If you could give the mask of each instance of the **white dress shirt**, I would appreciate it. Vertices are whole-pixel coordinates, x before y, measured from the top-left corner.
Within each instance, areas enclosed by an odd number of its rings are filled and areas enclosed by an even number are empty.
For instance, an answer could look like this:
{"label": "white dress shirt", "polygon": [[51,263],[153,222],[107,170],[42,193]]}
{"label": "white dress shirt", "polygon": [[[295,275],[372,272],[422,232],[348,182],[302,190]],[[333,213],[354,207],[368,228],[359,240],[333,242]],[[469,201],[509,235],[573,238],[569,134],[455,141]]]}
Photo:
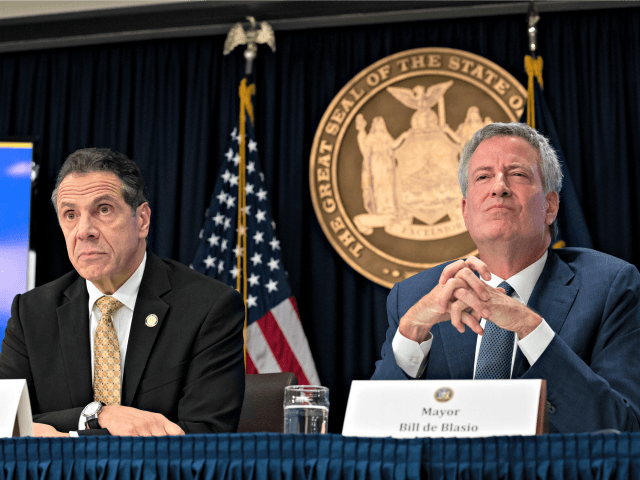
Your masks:
{"label": "white dress shirt", "polygon": [[[139,289],[145,268],[147,257],[145,252],[142,262],[130,278],[111,296],[120,301],[123,305],[113,314],[112,319],[119,343],[120,350],[121,384],[123,379],[126,354],[133,314]],[[94,372],[94,342],[95,332],[101,317],[101,312],[95,301],[105,295],[91,282],[86,279],[86,284],[89,295],[88,310],[89,308],[89,326],[92,379]],[[84,417],[81,415],[78,426],[78,430],[84,430],[85,426]]]}
{"label": "white dress shirt", "polygon": [[[424,372],[433,339],[431,332],[428,338],[420,343],[412,341],[396,331],[392,344],[392,348],[397,365],[408,375],[415,378],[419,377]],[[517,340],[514,332],[514,347],[512,359],[512,371],[514,363],[516,350],[519,346],[531,366],[535,363],[553,339],[555,333],[543,318],[540,325],[523,339]],[[527,305],[531,294],[547,260],[548,253],[546,251],[543,256],[531,265],[511,277],[506,281],[515,289],[511,297]],[[492,278],[486,283],[492,287],[497,287],[504,280],[492,274]],[[474,365],[474,378],[482,336],[478,335],[476,346]],[[486,321],[483,317],[480,325],[484,328]]]}

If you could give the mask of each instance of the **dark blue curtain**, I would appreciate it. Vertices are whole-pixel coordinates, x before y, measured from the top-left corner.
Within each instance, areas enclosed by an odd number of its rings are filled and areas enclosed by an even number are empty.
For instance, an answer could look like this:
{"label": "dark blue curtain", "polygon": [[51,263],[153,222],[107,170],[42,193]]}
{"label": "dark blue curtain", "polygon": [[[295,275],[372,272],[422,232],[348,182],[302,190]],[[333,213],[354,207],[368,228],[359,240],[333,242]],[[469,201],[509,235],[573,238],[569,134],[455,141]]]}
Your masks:
{"label": "dark blue curtain", "polygon": [[[237,89],[244,65],[239,49],[227,57],[222,56],[224,36],[194,39],[182,39],[18,53],[0,54],[0,136],[30,135],[38,138],[42,153],[41,179],[35,207],[33,244],[38,254],[37,284],[48,282],[70,269],[63,240],[48,199],[61,163],[68,154],[81,147],[106,146],[126,153],[139,163],[151,193],[152,225],[149,246],[155,253],[190,264],[231,128],[237,121]],[[262,46],[255,66],[256,96],[256,133],[273,212],[283,251],[283,259],[322,382],[331,388],[331,430],[339,433],[351,380],[368,378],[378,357],[387,324],[385,302],[388,290],[367,280],[350,268],[333,250],[316,221],[309,193],[309,153],[318,122],[333,97],[348,80],[379,58],[404,50],[429,46],[458,48],[479,54],[501,65],[526,85],[523,60],[527,47],[524,15],[278,32],[276,53]],[[640,7],[611,10],[543,14],[539,27],[539,54],[544,57],[545,95],[595,247],[640,266],[640,207],[634,187],[640,183],[640,81]]]}
{"label": "dark blue curtain", "polygon": [[591,479],[596,480],[637,478],[640,473],[640,434],[592,434],[447,439],[440,438],[403,440],[359,438],[330,435],[239,434],[235,435],[189,435],[182,437],[83,437],[79,439],[0,439],[0,480],[21,480],[27,478],[47,480],[80,479],[193,479],[266,480],[303,479],[314,480],[469,479],[562,480]]}
{"label": "dark blue curtain", "polygon": [[[558,234],[551,244],[558,249],[564,246],[573,247],[594,248],[583,211],[576,194],[570,172],[567,167],[565,159],[555,126],[538,80],[534,76],[534,102],[535,126],[536,130],[547,137],[555,151],[561,164],[563,178],[560,196],[560,204],[557,219]],[[520,121],[527,124],[528,105]]]}

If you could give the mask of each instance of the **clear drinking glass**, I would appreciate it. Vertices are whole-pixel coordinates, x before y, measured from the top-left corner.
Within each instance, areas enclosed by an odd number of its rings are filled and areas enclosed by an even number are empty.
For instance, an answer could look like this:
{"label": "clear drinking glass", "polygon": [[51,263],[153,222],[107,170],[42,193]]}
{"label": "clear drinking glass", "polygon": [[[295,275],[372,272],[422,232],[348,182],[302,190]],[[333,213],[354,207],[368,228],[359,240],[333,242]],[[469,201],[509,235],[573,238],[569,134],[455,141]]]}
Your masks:
{"label": "clear drinking glass", "polygon": [[320,386],[297,385],[285,387],[284,404],[284,433],[316,433],[321,434],[328,433],[329,405],[329,388]]}

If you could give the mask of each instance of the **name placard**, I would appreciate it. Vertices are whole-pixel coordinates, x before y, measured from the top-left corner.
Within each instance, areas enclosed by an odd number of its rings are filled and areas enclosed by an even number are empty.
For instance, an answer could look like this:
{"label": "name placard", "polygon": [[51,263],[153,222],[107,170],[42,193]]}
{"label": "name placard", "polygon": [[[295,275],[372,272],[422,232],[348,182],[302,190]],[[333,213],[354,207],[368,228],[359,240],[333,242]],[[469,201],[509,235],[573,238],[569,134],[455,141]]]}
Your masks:
{"label": "name placard", "polygon": [[546,401],[546,380],[440,380],[392,381],[352,381],[342,434],[346,436],[410,438],[417,437],[476,437],[522,435],[533,435],[547,432]]}
{"label": "name placard", "polygon": [[0,380],[0,437],[33,436],[33,427],[32,416],[27,385],[25,379],[13,379],[11,380]]}

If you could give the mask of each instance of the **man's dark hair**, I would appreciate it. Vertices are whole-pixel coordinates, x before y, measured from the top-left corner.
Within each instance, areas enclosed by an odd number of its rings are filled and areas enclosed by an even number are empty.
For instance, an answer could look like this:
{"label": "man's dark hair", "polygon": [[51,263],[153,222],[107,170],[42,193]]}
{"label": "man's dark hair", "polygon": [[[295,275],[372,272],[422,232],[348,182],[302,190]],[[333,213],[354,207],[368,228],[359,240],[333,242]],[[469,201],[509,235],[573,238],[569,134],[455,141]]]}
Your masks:
{"label": "man's dark hair", "polygon": [[141,172],[136,163],[123,154],[106,148],[88,148],[78,150],[67,157],[59,173],[51,199],[57,214],[57,195],[59,187],[65,177],[71,174],[86,174],[96,172],[107,172],[115,174],[122,181],[122,194],[125,201],[132,209],[133,215],[135,215],[138,207],[147,201],[148,195]]}

